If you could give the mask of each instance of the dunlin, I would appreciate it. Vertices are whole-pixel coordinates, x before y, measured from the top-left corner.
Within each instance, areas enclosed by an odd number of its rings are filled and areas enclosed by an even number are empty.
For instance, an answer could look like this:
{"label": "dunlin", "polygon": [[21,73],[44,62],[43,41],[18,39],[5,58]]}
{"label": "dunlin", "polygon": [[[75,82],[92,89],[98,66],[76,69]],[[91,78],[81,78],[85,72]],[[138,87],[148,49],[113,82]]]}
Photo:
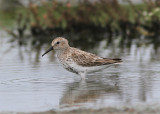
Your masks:
{"label": "dunlin", "polygon": [[67,39],[60,37],[58,37],[52,41],[51,48],[48,49],[42,56],[43,56],[49,52],[53,50],[55,50],[58,58],[61,63],[65,69],[67,69],[69,71],[80,75],[82,79],[85,79],[85,76],[88,74],[86,73],[90,73],[104,69],[110,66],[110,65],[117,64],[121,63],[123,61],[120,59],[110,59],[97,56],[94,54],[83,51],[69,46],[68,41]]}

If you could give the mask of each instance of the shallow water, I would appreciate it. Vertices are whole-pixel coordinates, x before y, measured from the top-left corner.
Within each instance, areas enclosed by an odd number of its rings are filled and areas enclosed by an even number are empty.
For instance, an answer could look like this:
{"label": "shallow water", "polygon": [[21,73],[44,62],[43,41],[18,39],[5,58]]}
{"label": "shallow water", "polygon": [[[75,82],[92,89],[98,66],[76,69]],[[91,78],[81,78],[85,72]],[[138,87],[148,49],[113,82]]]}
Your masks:
{"label": "shallow water", "polygon": [[94,73],[88,75],[86,81],[81,81],[79,76],[75,74],[69,72],[62,68],[54,54],[52,52],[42,58],[41,54],[47,49],[48,45],[42,46],[39,50],[30,45],[24,46],[20,46],[15,42],[10,42],[11,38],[5,34],[1,32],[0,45],[1,45],[0,52],[1,53],[0,58],[0,112],[6,111],[25,112],[52,110],[72,109],[81,107],[87,108],[85,107],[97,108],[109,106],[120,106],[144,104],[144,105],[151,104],[160,104],[160,70],[159,47],[155,52],[153,44],[142,44],[139,48],[133,40],[130,48],[120,49],[114,45],[115,46],[105,47],[106,41],[101,41],[99,46],[87,51],[94,52],[100,56],[107,57],[119,57],[123,59],[123,64],[111,67],[102,71]]}

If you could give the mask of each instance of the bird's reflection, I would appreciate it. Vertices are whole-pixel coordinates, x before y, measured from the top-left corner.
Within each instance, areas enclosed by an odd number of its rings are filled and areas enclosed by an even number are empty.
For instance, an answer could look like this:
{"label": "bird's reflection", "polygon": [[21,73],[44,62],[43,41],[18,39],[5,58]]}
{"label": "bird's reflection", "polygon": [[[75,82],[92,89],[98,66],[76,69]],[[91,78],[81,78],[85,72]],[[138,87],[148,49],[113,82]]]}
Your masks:
{"label": "bird's reflection", "polygon": [[83,106],[86,103],[93,103],[97,101],[98,100],[103,100],[104,96],[112,96],[119,94],[120,91],[117,90],[119,90],[118,83],[118,76],[111,76],[113,77],[103,78],[99,79],[101,80],[96,80],[92,78],[94,80],[87,79],[89,80],[82,80],[79,82],[68,83],[66,86],[64,93],[60,101],[60,108],[75,107]]}

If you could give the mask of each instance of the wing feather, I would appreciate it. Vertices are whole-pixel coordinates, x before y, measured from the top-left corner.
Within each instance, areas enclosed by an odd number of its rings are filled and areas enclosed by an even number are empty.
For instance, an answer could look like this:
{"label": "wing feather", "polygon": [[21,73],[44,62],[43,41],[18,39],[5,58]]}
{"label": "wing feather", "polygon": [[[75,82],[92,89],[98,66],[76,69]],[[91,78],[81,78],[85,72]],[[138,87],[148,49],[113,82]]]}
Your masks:
{"label": "wing feather", "polygon": [[79,65],[89,67],[93,66],[97,66],[111,64],[117,63],[121,62],[120,59],[116,60],[118,59],[113,60],[115,59],[111,59],[99,57],[91,53],[88,53],[84,51],[79,50],[74,48],[74,52],[73,50],[71,57],[72,56],[73,61],[77,63]]}

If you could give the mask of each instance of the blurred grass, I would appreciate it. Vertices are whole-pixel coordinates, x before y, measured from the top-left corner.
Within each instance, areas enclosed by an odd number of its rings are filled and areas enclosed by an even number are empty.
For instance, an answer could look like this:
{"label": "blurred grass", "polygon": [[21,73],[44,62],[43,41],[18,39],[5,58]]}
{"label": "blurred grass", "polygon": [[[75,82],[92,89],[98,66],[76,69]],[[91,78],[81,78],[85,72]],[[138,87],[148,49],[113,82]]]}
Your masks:
{"label": "blurred grass", "polygon": [[[27,7],[19,7],[19,8],[7,11],[0,10],[0,23],[4,26],[13,26],[16,21],[16,20],[20,13],[21,14],[25,16],[30,16],[31,23],[32,22],[36,21],[29,10],[31,10]],[[93,13],[92,11],[86,12],[82,12],[84,15],[86,20],[90,21],[90,23],[95,24],[95,25],[104,27],[105,25],[105,21],[110,19],[109,15],[104,11],[102,10],[98,10],[101,8],[101,4],[97,4],[96,8],[95,6]],[[52,4],[48,3],[46,3],[44,7],[44,5],[39,6],[35,6],[37,10],[38,15],[41,19],[41,23],[44,24],[43,22],[46,15],[44,14],[47,14],[48,10],[51,10],[48,8],[52,8]],[[63,12],[69,9],[66,6],[62,5],[61,7],[56,9],[56,10],[51,11],[52,15],[53,13],[54,18],[58,20],[62,15]],[[121,7],[128,12],[130,20],[134,22],[134,19],[136,14],[130,6],[131,5],[123,5],[122,3]],[[82,6],[76,7],[78,6],[72,6],[69,10],[70,16],[78,21],[77,11],[84,8],[82,7],[84,6],[80,7]],[[144,4],[136,4],[135,7],[140,10],[144,10],[146,7],[146,5]],[[62,20],[63,25],[62,27],[62,29],[64,25],[63,24],[66,23],[64,24],[68,23],[66,21],[68,20]],[[112,11],[109,11],[115,15],[115,16],[118,15],[113,13],[116,13],[112,10],[114,9],[110,9]],[[64,29],[66,27],[65,25]],[[89,16],[88,14],[89,12]],[[59,26],[58,24],[57,26]]]}
{"label": "blurred grass", "polygon": [[73,5],[69,2],[64,3],[60,3],[55,0],[49,2],[41,1],[41,5],[38,5],[31,2],[27,7],[20,7],[11,11],[0,11],[0,24],[4,26],[11,26],[15,27],[14,31],[17,30],[18,32],[17,36],[25,36],[25,30],[29,30],[31,35],[36,36],[44,35],[46,36],[54,33],[61,32],[69,32],[67,33],[73,32],[77,33],[78,32],[91,31],[91,33],[97,33],[101,32],[109,34],[111,36],[116,33],[121,34],[125,37],[127,36],[131,37],[131,36],[135,37],[135,34],[147,36],[153,36],[159,35],[160,29],[158,26],[160,23],[160,10],[159,6],[156,2],[152,2],[144,0],[144,3],[138,4],[134,4],[127,0],[129,4],[121,4],[116,0],[101,0],[98,2],[90,2],[87,0],[85,0],[77,5]]}
{"label": "blurred grass", "polygon": [[5,10],[7,11],[3,10],[0,10],[0,26],[3,27],[9,27],[7,28],[11,27],[14,27],[17,21],[18,20],[16,20],[19,14],[21,13],[26,14],[27,12],[27,8],[23,7],[21,7],[11,10]]}
{"label": "blurred grass", "polygon": [[12,19],[16,17],[15,16],[13,12],[8,12],[0,11],[0,25],[3,26],[9,26],[7,27],[12,26],[14,25],[12,24],[16,21]]}

